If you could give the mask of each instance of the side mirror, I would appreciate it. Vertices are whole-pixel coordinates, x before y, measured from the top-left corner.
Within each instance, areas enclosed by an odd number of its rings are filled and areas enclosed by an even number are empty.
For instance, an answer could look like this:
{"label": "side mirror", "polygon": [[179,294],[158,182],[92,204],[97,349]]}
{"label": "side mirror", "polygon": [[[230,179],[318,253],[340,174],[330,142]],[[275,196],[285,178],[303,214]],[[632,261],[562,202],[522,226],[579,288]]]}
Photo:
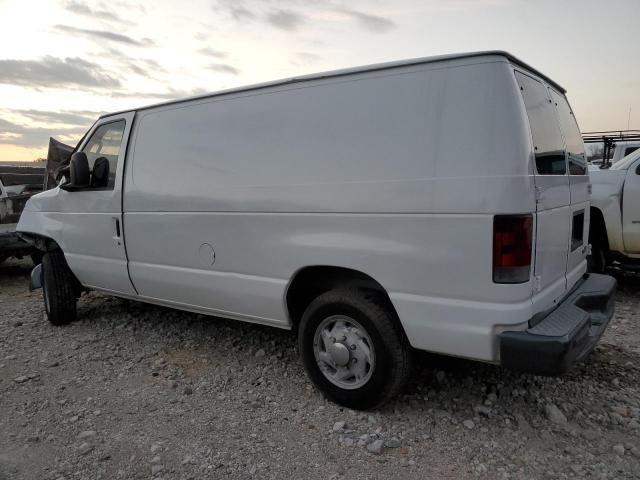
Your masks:
{"label": "side mirror", "polygon": [[72,155],[70,162],[70,183],[77,187],[85,187],[90,185],[90,171],[87,157],[84,152],[77,152]]}
{"label": "side mirror", "polygon": [[110,169],[108,160],[104,157],[100,157],[95,160],[93,170],[92,172],[91,185],[92,188],[102,188],[107,187],[109,181],[109,177]]}
{"label": "side mirror", "polygon": [[84,152],[76,152],[71,156],[69,168],[69,175],[70,179],[68,183],[60,185],[60,187],[66,190],[74,190],[90,186],[90,171],[87,157]]}

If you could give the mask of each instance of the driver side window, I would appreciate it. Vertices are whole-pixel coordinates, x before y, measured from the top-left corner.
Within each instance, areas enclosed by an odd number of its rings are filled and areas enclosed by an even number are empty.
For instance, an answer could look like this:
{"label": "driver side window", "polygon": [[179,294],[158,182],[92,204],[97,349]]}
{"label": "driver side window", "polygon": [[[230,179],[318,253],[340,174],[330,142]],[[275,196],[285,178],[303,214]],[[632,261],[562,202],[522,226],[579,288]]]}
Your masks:
{"label": "driver side window", "polygon": [[115,183],[115,178],[125,125],[125,120],[120,120],[102,125],[95,131],[82,150],[87,156],[90,169],[93,169],[96,159],[103,157],[107,159],[109,166],[109,178],[108,183],[105,189],[113,190]]}

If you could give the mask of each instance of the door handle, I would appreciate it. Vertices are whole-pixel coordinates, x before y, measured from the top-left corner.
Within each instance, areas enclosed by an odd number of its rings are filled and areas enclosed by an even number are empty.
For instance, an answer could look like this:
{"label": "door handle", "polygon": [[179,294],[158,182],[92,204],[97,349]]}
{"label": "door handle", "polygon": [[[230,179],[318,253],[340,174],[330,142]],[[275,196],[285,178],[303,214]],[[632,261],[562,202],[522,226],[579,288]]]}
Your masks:
{"label": "door handle", "polygon": [[114,218],[115,221],[116,237],[118,240],[121,236],[120,227],[120,221],[118,218]]}

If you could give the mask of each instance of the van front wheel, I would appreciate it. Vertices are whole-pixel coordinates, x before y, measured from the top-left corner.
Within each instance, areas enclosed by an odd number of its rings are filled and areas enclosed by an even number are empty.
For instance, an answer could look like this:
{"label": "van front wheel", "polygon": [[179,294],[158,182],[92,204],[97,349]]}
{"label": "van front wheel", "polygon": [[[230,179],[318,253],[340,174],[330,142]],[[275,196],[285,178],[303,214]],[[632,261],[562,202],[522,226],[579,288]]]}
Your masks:
{"label": "van front wheel", "polygon": [[410,371],[411,350],[400,327],[396,316],[392,309],[374,293],[351,289],[331,290],[319,296],[307,308],[299,326],[299,346],[303,362],[308,375],[317,388],[331,400],[348,408],[365,409],[377,406],[395,396],[404,385]]}
{"label": "van front wheel", "polygon": [[76,287],[77,281],[67,264],[62,251],[48,252],[42,257],[43,281],[43,294],[46,314],[50,323],[54,325],[64,325],[73,321],[76,317]]}

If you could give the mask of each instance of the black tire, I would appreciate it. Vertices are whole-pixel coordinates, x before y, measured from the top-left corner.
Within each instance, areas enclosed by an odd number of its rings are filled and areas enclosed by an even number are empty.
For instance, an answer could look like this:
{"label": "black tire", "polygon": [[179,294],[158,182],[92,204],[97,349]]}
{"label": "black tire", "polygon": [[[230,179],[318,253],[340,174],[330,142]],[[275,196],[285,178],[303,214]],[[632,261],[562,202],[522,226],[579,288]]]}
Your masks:
{"label": "black tire", "polygon": [[7,258],[8,257],[2,256],[0,256],[0,264],[2,264]]}
{"label": "black tire", "polygon": [[[393,309],[378,294],[355,289],[338,289],[324,293],[311,302],[304,313],[299,327],[298,338],[300,352],[304,366],[308,375],[317,388],[332,401],[349,408],[360,409],[369,409],[380,405],[400,392],[410,374],[412,352]],[[318,365],[314,352],[314,338],[316,331],[323,321],[332,315],[342,315],[354,319],[361,325],[372,340],[375,357],[374,367],[369,380],[357,389],[345,389],[334,384],[326,377]]]}
{"label": "black tire", "polygon": [[76,319],[76,302],[77,280],[69,268],[61,251],[56,251],[47,253],[42,257],[43,281],[43,295],[47,317],[50,323],[54,325],[65,325]]}
{"label": "black tire", "polygon": [[592,253],[587,258],[587,268],[588,272],[593,273],[604,273],[607,265],[606,258],[606,252],[604,248],[601,244],[596,243],[592,245]]}

